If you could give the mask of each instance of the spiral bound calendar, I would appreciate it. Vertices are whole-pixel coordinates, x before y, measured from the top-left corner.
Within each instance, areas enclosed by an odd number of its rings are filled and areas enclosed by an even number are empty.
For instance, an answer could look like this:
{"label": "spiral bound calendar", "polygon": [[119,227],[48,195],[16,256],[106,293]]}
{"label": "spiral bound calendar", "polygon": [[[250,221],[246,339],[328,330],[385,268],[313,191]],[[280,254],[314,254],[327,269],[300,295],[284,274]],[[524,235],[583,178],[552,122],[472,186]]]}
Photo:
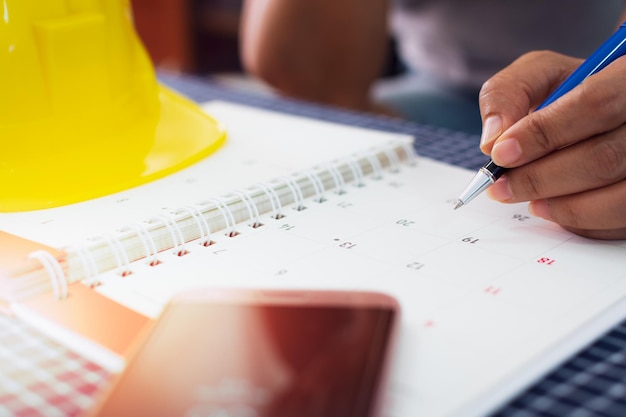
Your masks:
{"label": "spiral bound calendar", "polygon": [[389,415],[481,416],[623,317],[626,292],[626,242],[603,242],[584,239],[528,214],[525,204],[503,205],[480,197],[462,210],[452,210],[457,194],[474,172],[415,155],[409,136],[333,124],[215,101],[203,108],[226,126],[230,138],[224,148],[201,163],[156,182],[99,199],[46,211],[0,214],[0,244],[18,251],[0,272],[0,292],[18,318],[48,332],[69,347],[113,372],[123,370],[125,354],[175,292],[200,287],[368,289],[391,293],[401,302],[402,318],[387,404]]}

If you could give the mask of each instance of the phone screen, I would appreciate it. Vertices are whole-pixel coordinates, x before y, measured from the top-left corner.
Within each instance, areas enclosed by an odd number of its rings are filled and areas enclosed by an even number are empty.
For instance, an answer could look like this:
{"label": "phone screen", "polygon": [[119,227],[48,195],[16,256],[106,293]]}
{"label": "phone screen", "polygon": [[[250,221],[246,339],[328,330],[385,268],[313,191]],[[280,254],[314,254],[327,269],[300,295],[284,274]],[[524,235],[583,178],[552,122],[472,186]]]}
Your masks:
{"label": "phone screen", "polygon": [[100,411],[99,415],[114,416],[134,415],[202,417],[371,416],[396,311],[383,306],[337,306],[282,305],[215,302],[172,304],[156,325],[145,344],[129,365]]}

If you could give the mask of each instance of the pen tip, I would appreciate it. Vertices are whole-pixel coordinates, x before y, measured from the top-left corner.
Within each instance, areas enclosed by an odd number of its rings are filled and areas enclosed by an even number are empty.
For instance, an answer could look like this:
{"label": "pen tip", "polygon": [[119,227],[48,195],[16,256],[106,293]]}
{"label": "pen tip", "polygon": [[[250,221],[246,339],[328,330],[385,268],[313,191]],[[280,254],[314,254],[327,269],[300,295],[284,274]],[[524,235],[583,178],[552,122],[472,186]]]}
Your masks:
{"label": "pen tip", "polygon": [[460,200],[458,200],[458,201],[454,207],[454,210],[456,210],[462,206],[464,205],[462,201]]}

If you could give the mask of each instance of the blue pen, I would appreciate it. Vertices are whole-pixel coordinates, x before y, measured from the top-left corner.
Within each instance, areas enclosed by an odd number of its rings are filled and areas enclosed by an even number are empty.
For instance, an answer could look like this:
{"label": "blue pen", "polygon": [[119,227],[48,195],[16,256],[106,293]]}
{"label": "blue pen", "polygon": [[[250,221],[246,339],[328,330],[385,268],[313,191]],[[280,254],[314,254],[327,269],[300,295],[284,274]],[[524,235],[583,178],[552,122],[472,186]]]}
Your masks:
{"label": "blue pen", "polygon": [[[543,108],[550,104],[568,92],[581,83],[588,77],[600,71],[618,58],[626,54],[626,22],[624,22],[616,32],[609,38],[586,60],[554,91],[537,107],[535,111]],[[454,210],[466,204],[491,185],[503,174],[507,171],[507,168],[500,167],[490,160],[478,170],[478,172],[473,178],[457,200]]]}

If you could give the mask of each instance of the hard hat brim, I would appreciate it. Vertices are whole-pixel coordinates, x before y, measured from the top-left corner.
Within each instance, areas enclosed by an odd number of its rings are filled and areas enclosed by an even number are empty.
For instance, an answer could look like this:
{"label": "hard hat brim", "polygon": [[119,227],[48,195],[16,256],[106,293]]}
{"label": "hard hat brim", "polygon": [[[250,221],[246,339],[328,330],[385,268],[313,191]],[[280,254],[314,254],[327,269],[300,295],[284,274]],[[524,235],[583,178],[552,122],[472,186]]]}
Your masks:
{"label": "hard hat brim", "polygon": [[198,105],[159,84],[158,98],[159,108],[158,117],[148,127],[144,122],[140,132],[125,132],[128,141],[141,140],[148,144],[141,153],[125,153],[123,149],[109,149],[98,143],[90,145],[86,137],[84,149],[61,149],[56,153],[10,166],[0,164],[0,176],[6,188],[0,195],[0,212],[26,211],[56,207],[100,197],[124,190],[161,178],[191,165],[218,150],[226,140],[226,131],[218,122],[201,110]]}

